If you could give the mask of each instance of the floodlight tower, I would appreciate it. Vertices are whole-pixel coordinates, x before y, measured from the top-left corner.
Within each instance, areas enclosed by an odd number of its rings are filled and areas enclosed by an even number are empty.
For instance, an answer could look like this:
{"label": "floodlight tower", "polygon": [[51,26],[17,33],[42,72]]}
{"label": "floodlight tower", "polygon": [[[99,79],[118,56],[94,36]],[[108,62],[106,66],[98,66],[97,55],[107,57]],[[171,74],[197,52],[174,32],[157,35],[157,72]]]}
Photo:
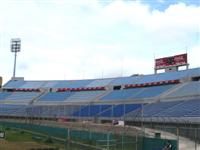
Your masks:
{"label": "floodlight tower", "polygon": [[14,65],[13,74],[13,78],[15,78],[16,66],[17,53],[20,52],[21,48],[21,39],[19,38],[13,38],[15,39],[11,39],[11,52],[13,52],[15,57],[14,58]]}

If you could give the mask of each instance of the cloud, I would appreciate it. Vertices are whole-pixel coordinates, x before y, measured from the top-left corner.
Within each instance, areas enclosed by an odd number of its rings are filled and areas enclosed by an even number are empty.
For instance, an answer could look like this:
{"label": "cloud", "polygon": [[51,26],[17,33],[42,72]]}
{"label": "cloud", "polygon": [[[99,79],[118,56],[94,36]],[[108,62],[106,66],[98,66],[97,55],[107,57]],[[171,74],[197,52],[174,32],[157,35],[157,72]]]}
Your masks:
{"label": "cloud", "polygon": [[105,77],[125,76],[137,73],[153,73],[153,58],[154,54],[158,57],[170,56],[180,53],[184,53],[186,45],[190,49],[189,54],[191,67],[200,67],[197,56],[200,43],[199,39],[200,25],[200,7],[195,5],[190,5],[183,3],[179,3],[173,4],[163,11],[154,9],[150,9],[150,5],[141,3],[138,1],[113,1],[106,5],[103,5],[96,0],[77,0],[73,1],[61,0],[26,1],[20,0],[20,2],[14,1],[4,2],[0,2],[0,48],[1,54],[0,73],[7,81],[12,74],[13,60],[13,56],[9,51],[9,44],[10,38],[17,37],[22,38],[22,50],[18,56],[18,65],[17,76],[23,76],[27,79],[67,79],[90,78],[97,78],[102,77],[102,71]]}

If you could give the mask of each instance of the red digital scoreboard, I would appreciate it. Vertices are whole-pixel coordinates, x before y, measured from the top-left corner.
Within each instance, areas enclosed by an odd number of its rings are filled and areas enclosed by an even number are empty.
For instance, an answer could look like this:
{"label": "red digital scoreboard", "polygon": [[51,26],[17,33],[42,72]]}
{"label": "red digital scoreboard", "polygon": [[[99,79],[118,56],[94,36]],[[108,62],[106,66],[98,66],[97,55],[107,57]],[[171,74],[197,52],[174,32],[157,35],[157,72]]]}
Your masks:
{"label": "red digital scoreboard", "polygon": [[155,60],[155,69],[164,69],[169,67],[180,66],[186,65],[188,64],[187,55],[188,54],[179,54],[181,55],[177,55],[169,57],[160,58]]}

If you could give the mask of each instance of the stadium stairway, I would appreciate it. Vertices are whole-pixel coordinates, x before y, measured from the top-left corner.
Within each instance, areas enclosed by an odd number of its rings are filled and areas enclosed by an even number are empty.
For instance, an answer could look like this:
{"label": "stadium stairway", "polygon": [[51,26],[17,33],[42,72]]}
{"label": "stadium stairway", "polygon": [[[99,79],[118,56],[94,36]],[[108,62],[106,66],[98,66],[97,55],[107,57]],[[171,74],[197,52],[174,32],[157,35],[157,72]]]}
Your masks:
{"label": "stadium stairway", "polygon": [[42,92],[37,96],[32,99],[29,103],[30,105],[39,100],[40,98],[41,97],[47,93],[48,93],[48,91],[44,91]]}
{"label": "stadium stairway", "polygon": [[113,90],[109,89],[107,90],[103,93],[102,94],[97,96],[94,101],[98,101],[97,102],[101,100],[101,98],[102,98],[106,95],[112,92],[112,91]]}

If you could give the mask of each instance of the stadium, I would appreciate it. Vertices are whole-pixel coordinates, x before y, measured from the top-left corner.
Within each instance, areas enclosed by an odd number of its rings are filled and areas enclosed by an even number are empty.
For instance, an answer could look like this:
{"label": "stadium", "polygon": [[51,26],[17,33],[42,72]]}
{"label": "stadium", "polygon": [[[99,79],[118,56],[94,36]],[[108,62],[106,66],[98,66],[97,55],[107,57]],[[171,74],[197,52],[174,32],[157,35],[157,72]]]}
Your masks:
{"label": "stadium", "polygon": [[[161,58],[155,60],[155,73],[146,75],[138,74],[126,77],[79,80],[70,80],[32,81],[26,80],[22,77],[14,77],[5,84],[1,86],[0,97],[0,125],[4,127],[17,129],[34,133],[34,137],[40,139],[47,135],[51,137],[53,140],[62,142],[66,144],[66,149],[107,150],[200,150],[200,84],[200,68],[188,68],[187,54],[179,55]],[[181,66],[186,66],[185,70],[177,70]],[[159,69],[164,69],[164,73],[157,73]]]}

